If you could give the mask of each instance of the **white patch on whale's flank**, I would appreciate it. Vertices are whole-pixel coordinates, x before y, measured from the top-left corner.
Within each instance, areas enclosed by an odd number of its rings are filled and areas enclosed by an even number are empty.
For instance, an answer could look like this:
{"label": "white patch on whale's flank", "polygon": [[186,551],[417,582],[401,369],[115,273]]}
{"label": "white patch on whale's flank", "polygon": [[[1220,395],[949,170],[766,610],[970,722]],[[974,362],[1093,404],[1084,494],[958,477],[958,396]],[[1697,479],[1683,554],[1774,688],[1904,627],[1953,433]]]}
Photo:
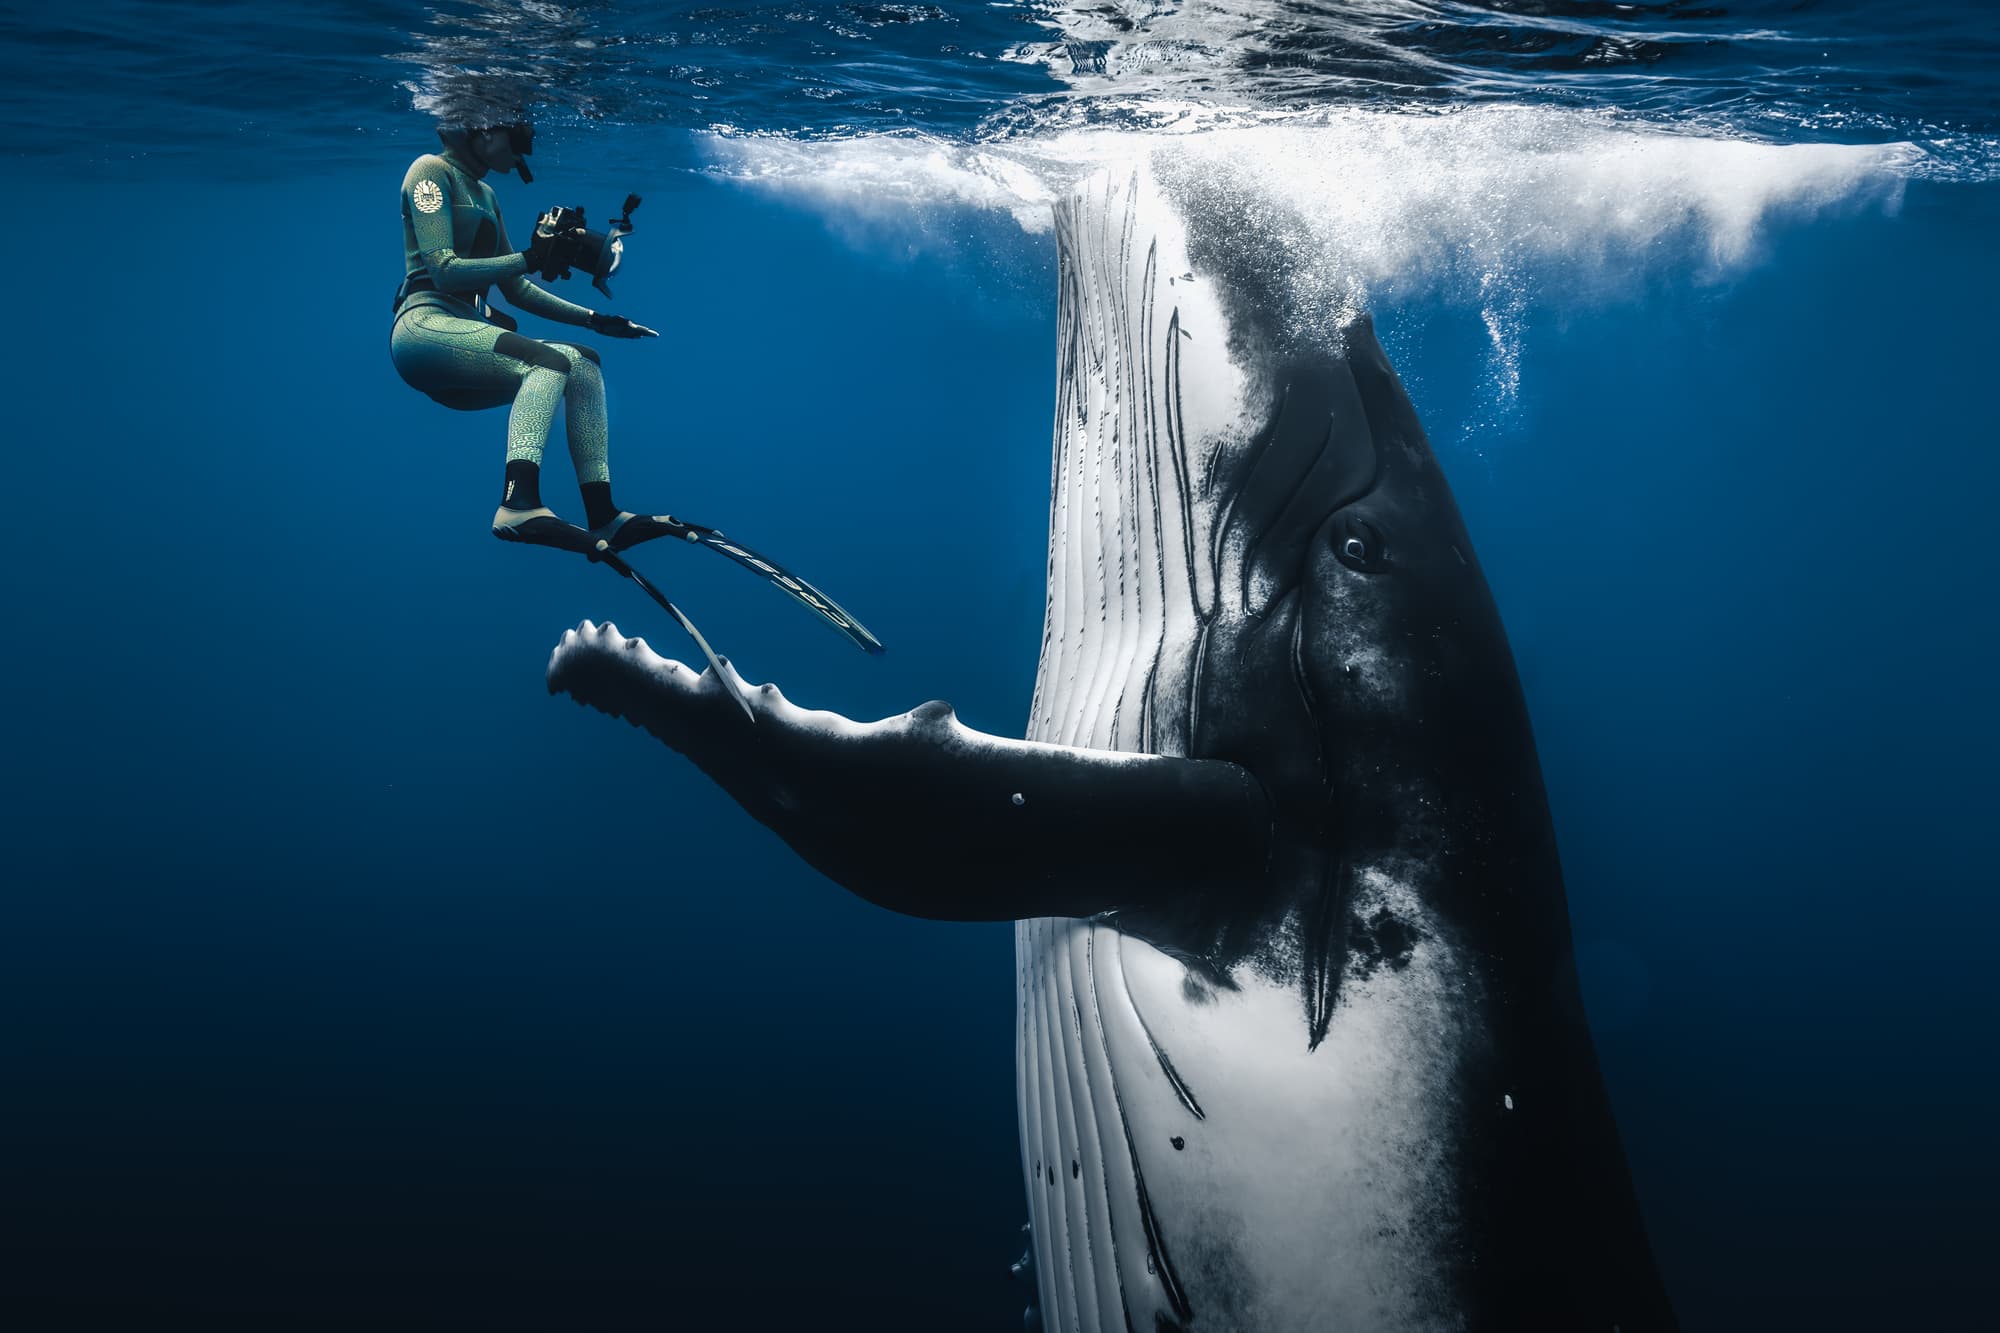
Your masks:
{"label": "white patch on whale's flank", "polygon": [[[1022,1068],[1081,1070],[1095,1093],[1088,1111],[1056,1102],[1057,1084],[1047,1076],[1022,1085],[1024,1157],[1065,1162],[1076,1135],[1091,1137],[1101,1155],[1076,1184],[1057,1174],[1056,1188],[1081,1189],[1081,1207],[1049,1207],[1046,1165],[1034,1192],[1036,1237],[1074,1286],[1045,1282],[1045,1314],[1064,1313],[1064,1327],[1123,1327],[1119,1307],[1105,1300],[1112,1270],[1100,1267],[1089,1286],[1073,1264],[1088,1247],[1117,1272],[1136,1327],[1151,1327],[1153,1310],[1173,1314],[1167,1283],[1177,1282],[1196,1311],[1228,1316],[1230,1327],[1282,1330],[1344,1326],[1388,1329],[1456,1327],[1434,1252],[1449,1242],[1452,1222],[1445,1125],[1459,1047],[1464,967],[1411,886],[1384,867],[1364,869],[1358,904],[1395,913],[1416,927],[1414,946],[1402,967],[1380,969],[1349,987],[1320,1050],[1309,1052],[1300,1036],[1296,990],[1251,976],[1200,1005],[1186,1002],[1181,963],[1096,923],[1034,920],[1017,927],[1023,1001]],[[1081,1031],[1063,1020],[1063,997],[1082,988],[1095,1000]],[[1137,1201],[1141,1179],[1163,1252],[1154,1267]],[[1195,1118],[1157,1057],[1156,1042],[1203,1109]],[[1089,955],[1079,980],[1078,953]]]}
{"label": "white patch on whale's flank", "polygon": [[1390,867],[1370,865],[1358,868],[1352,902],[1354,915],[1366,917],[1378,912],[1386,912],[1421,929],[1422,933],[1435,937],[1439,928],[1413,886]]}

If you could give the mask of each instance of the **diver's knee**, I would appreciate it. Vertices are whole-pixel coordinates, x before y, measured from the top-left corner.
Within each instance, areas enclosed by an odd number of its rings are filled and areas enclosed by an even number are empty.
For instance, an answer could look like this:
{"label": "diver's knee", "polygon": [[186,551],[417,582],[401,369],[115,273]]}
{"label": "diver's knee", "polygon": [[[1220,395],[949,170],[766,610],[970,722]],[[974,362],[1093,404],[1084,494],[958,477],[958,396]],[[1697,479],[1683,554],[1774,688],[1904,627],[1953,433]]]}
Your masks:
{"label": "diver's knee", "polygon": [[551,345],[561,350],[565,355],[579,359],[588,365],[577,367],[585,370],[602,368],[600,354],[593,348],[581,344],[557,343]]}
{"label": "diver's knee", "polygon": [[573,397],[579,395],[590,400],[602,400],[605,392],[604,381],[596,355],[590,349],[565,345],[562,350],[574,356],[572,368],[566,382],[565,393]]}
{"label": "diver's knee", "polygon": [[495,351],[538,368],[549,370],[566,377],[574,366],[571,358],[554,346],[510,332],[502,331],[495,342]]}

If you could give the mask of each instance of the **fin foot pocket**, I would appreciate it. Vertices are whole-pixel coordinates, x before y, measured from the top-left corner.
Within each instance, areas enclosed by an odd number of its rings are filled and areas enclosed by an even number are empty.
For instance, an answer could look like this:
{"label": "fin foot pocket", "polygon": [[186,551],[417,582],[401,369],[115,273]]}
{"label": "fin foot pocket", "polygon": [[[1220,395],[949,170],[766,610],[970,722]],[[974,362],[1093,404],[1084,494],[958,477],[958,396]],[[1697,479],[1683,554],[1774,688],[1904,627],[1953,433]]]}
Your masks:
{"label": "fin foot pocket", "polygon": [[621,552],[643,543],[661,538],[697,540],[698,525],[685,524],[670,514],[650,515],[620,512],[615,518],[590,530],[592,537],[606,542],[611,552]]}
{"label": "fin foot pocket", "polygon": [[588,532],[565,521],[546,507],[518,510],[503,505],[496,510],[492,524],[493,535],[501,540],[538,545],[587,554],[594,550],[597,541]]}

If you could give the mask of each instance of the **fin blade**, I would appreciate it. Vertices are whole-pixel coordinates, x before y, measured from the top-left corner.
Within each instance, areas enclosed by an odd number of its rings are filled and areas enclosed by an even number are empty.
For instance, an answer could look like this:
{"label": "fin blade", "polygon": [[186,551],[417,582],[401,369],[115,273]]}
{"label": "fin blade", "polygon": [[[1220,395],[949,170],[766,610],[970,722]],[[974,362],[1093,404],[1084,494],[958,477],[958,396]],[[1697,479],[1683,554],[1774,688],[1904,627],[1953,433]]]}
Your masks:
{"label": "fin blade", "polygon": [[739,686],[733,673],[728,670],[702,634],[689,618],[673,603],[662,598],[663,604],[673,617],[696,643],[709,663],[710,670],[724,689],[728,691],[751,722],[755,723],[755,714]]}
{"label": "fin blade", "polygon": [[868,655],[880,655],[886,648],[874,634],[823,591],[766,556],[712,529],[697,528],[692,536],[696,543],[721,555],[771,583],[806,608],[818,615]]}

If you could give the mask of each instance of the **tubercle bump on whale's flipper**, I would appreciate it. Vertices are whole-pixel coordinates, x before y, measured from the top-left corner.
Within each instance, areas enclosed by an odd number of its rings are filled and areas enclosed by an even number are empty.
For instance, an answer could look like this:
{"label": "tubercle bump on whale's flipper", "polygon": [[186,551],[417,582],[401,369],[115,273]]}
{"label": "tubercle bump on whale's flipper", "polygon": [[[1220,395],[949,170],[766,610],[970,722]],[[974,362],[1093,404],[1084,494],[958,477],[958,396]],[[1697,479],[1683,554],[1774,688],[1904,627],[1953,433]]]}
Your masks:
{"label": "tubercle bump on whale's flipper", "polygon": [[1256,884],[1266,860],[1272,820],[1262,787],[1234,763],[1080,749],[997,737],[967,728],[942,701],[869,724],[795,706],[773,687],[744,685],[725,660],[718,665],[755,713],[755,726],[745,722],[724,682],[657,657],[640,642],[587,623],[566,634],[549,662],[548,688],[640,726],[689,758],[815,867],[864,899],[906,914],[940,920],[1008,920],[1042,916],[1089,916],[1115,909],[1168,906],[1179,898]]}

